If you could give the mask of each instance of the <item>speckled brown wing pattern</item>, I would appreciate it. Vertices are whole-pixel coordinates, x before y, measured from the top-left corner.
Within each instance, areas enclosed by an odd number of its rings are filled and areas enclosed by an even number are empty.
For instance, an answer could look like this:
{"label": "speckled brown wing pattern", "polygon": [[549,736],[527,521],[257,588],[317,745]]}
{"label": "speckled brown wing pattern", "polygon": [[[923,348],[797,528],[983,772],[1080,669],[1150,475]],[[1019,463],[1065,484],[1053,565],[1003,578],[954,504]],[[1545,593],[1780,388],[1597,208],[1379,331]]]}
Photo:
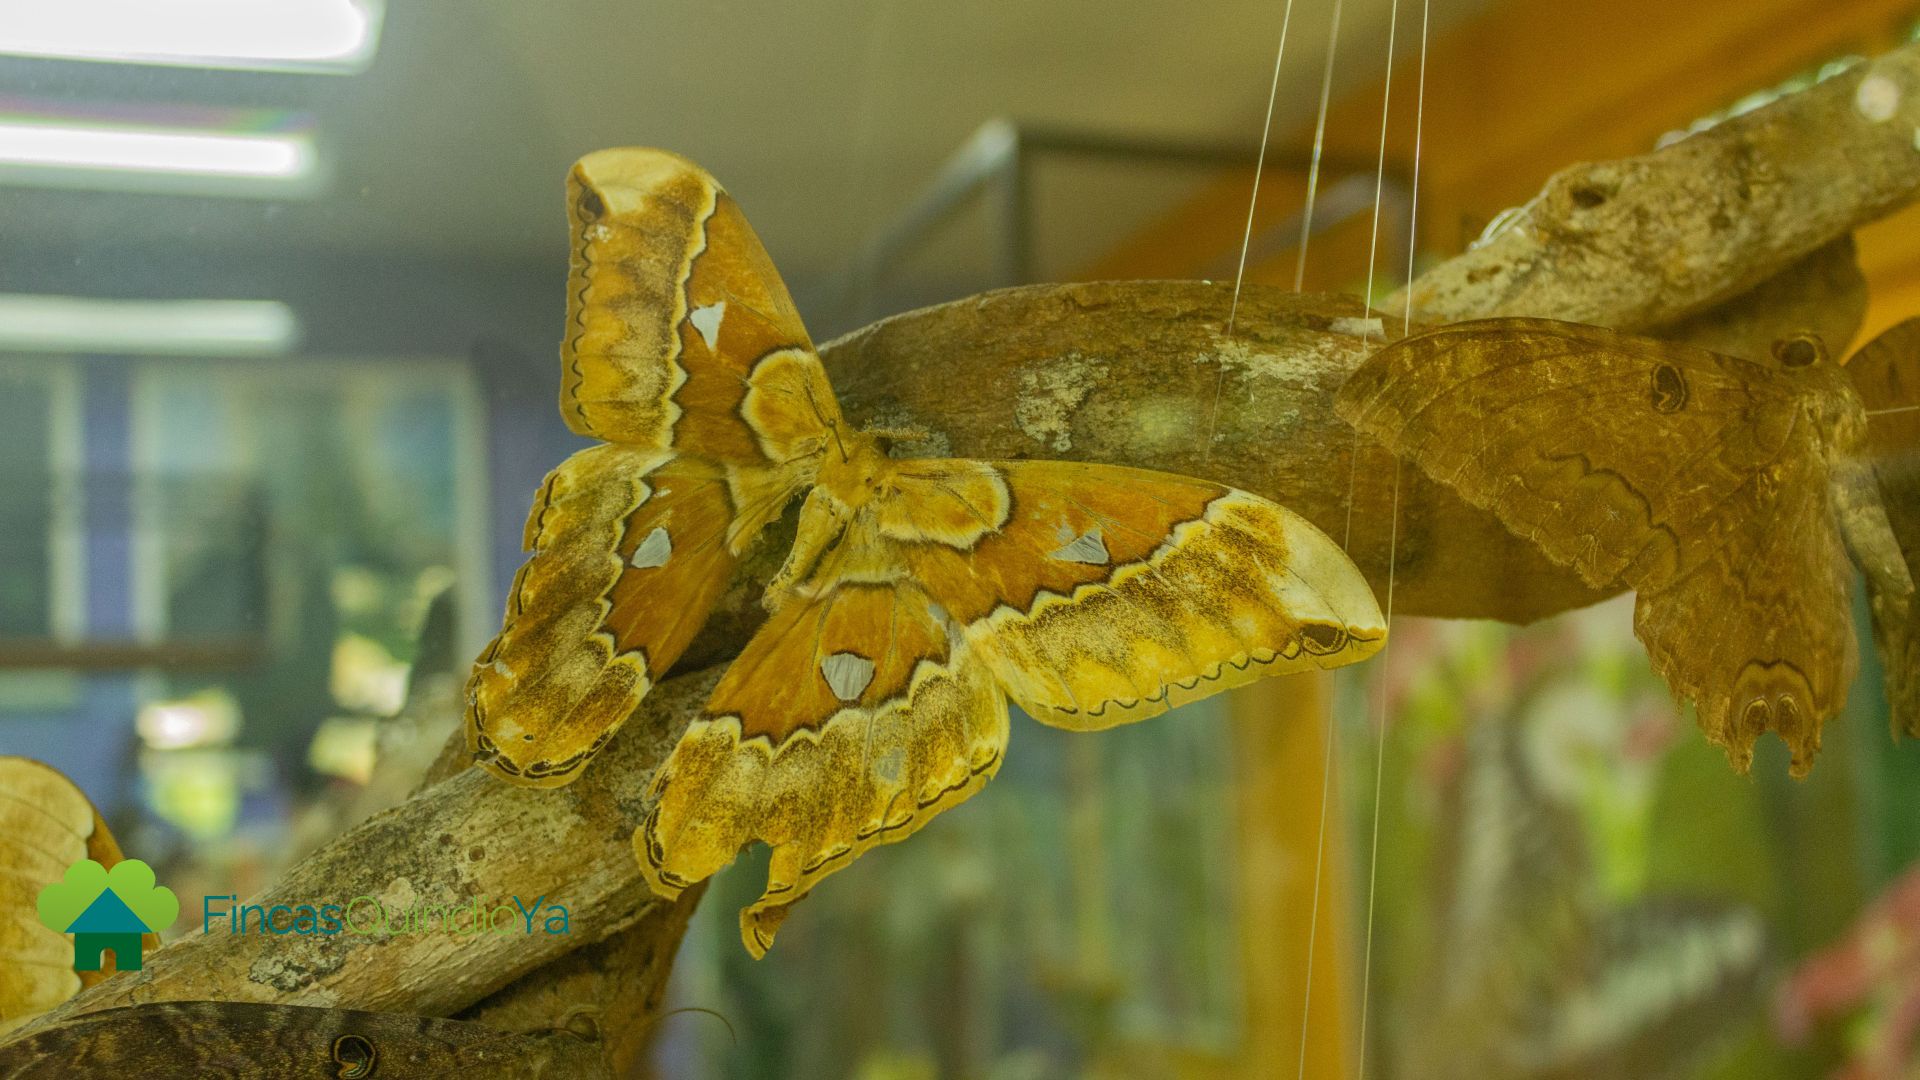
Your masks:
{"label": "speckled brown wing pattern", "polygon": [[546,478],[529,515],[523,543],[531,555],[515,577],[501,631],[478,657],[467,686],[467,740],[475,761],[501,777],[528,785],[557,786],[571,781],[620,726],[697,633],[737,562],[724,539],[733,517],[721,471],[702,460],[620,445],[605,445],[576,453]]}
{"label": "speckled brown wing pattern", "polygon": [[[1920,581],[1920,318],[1911,318],[1879,334],[1850,359],[1845,367],[1868,412],[1868,446],[1881,500],[1912,580]],[[1883,586],[1870,574],[1867,581],[1877,642],[1885,674],[1895,730],[1920,737],[1920,606],[1911,594]]]}
{"label": "speckled brown wing pattern", "polygon": [[1857,663],[1847,595],[1850,572],[1829,493],[1829,462],[1855,445],[1864,420],[1837,367],[1804,347],[1768,365],[1585,326],[1535,319],[1497,319],[1455,324],[1404,339],[1371,357],[1339,392],[1340,415],[1580,573],[1593,586],[1625,585],[1638,591],[1635,626],[1657,669],[1678,693],[1695,701],[1704,732],[1744,771],[1759,733],[1774,730],[1791,746],[1794,773],[1805,773],[1818,749],[1821,723],[1840,709]]}
{"label": "speckled brown wing pattern", "polygon": [[[742,937],[753,955],[763,955],[791,905],[870,846],[902,839],[977,790],[998,769],[1008,738],[1008,697],[1046,723],[1087,730],[1137,720],[1257,677],[1350,663],[1372,654],[1384,641],[1385,625],[1366,582],[1326,536],[1277,505],[1219,485],[1146,471],[1080,464],[899,461],[878,484],[888,495],[851,516],[832,511],[818,489],[803,516],[797,550],[812,568],[732,666],[653,782],[653,808],[633,839],[652,889],[669,897],[730,863],[743,845],[758,839],[774,848],[766,892],[742,914]],[[808,549],[813,534],[831,538],[818,552]]]}
{"label": "speckled brown wing pattern", "polygon": [[457,1077],[461,1080],[516,1080],[523,1077],[588,1080],[609,1075],[597,1043],[564,1030],[518,1034],[457,1020],[345,1009],[253,1003],[198,1001],[153,1003],[101,1010],[59,1022],[0,1046],[0,1074],[14,1080],[71,1080],[75,1077],[244,1077],[250,1080],[373,1080],[384,1077]]}

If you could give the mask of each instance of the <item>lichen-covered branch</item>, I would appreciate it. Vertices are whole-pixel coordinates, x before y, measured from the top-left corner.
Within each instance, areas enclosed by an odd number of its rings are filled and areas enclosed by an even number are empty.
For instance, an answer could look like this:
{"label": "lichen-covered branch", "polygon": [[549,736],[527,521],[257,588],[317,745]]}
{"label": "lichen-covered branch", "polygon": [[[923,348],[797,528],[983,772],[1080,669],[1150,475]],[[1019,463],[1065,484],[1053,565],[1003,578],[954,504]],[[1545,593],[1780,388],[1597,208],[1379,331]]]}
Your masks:
{"label": "lichen-covered branch", "polygon": [[[482,912],[509,909],[496,928],[481,932],[298,933],[229,932],[230,921],[216,918],[209,933],[194,933],[149,956],[142,971],[106,981],[27,1028],[78,1012],[151,1001],[209,999],[334,1006],[447,1016],[468,1007],[520,976],[639,921],[653,918],[670,931],[661,947],[670,957],[686,915],[646,892],[630,843],[644,783],[719,676],[717,668],[662,682],[579,782],[557,790],[513,787],[478,769],[466,769],[352,829],[293,866],[253,905],[347,905],[364,896],[380,902],[391,925],[422,906],[453,908],[479,900]],[[553,904],[567,908],[566,933],[547,932]],[[364,903],[346,915],[369,926],[371,908]],[[530,933],[518,911],[536,910]],[[192,900],[184,917],[202,920]]]}
{"label": "lichen-covered branch", "polygon": [[1907,204],[1920,192],[1920,44],[1916,42],[1796,94],[1641,157],[1570,167],[1549,180],[1540,194],[1483,244],[1431,270],[1411,285],[1417,319],[1431,323],[1507,315],[1545,316],[1639,331],[1686,317],[1752,286],[1837,237]]}

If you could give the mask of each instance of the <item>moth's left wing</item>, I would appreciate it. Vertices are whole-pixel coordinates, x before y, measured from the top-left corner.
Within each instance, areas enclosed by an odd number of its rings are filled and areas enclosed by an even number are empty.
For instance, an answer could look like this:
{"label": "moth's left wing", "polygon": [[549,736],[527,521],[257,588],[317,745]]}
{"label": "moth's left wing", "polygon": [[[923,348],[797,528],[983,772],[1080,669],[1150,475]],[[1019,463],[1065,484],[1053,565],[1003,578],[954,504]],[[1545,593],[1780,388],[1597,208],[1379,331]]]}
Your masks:
{"label": "moth's left wing", "polygon": [[[1914,583],[1920,583],[1920,318],[1911,318],[1878,335],[1851,358],[1845,369],[1863,401],[1868,419],[1868,446],[1883,508]],[[1912,594],[1882,586],[1871,573],[1867,579],[1877,641],[1884,666],[1894,728],[1920,737],[1920,604]]]}
{"label": "moth's left wing", "polygon": [[621,445],[601,445],[575,454],[548,476],[530,511],[523,542],[531,554],[514,579],[501,632],[477,658],[467,685],[466,740],[476,763],[507,780],[532,786],[558,786],[572,781],[626,720],[652,685],[670,669],[705,621],[736,563],[725,539],[732,517],[724,476],[711,462]]}
{"label": "moth's left wing", "polygon": [[[1386,626],[1369,585],[1338,546],[1305,519],[1265,499],[1203,480],[1144,470],[1067,462],[901,462],[896,532],[915,580],[943,605],[1013,701],[1044,723],[1077,730],[1101,729],[1154,716],[1174,706],[1267,676],[1340,666],[1371,656],[1385,642]],[[936,516],[942,505],[964,497],[964,506],[945,524]],[[955,527],[968,519],[995,524],[970,534]]]}
{"label": "moth's left wing", "polygon": [[668,898],[730,863],[743,846],[758,839],[773,847],[764,895],[740,914],[743,940],[753,956],[763,956],[790,907],[818,882],[876,844],[901,841],[939,812],[967,798],[998,770],[1007,739],[1007,712],[1003,696],[986,670],[928,596],[910,582],[834,584],[814,598],[789,602],[766,623],[721,678],[702,716],[694,721],[656,774],[649,795],[655,804],[633,838],[643,877],[655,892]]}
{"label": "moth's left wing", "polygon": [[567,179],[573,248],[562,356],[561,413],[572,430],[610,443],[577,454],[550,474],[530,515],[526,543],[532,555],[515,580],[501,633],[476,662],[469,682],[468,745],[477,762],[512,782],[551,787],[574,779],[701,628],[738,555],[808,480],[811,456],[840,420],[831,390],[789,294],[739,207],[710,174],[684,158],[657,149],[619,148],[590,153],[577,162]]}

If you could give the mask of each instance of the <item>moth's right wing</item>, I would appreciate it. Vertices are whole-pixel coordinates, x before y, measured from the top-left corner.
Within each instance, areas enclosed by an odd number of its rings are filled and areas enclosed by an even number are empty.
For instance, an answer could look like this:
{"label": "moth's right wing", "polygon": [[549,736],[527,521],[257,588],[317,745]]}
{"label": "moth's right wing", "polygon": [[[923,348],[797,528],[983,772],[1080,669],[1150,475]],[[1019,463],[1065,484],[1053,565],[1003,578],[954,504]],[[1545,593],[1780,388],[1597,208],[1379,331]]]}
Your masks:
{"label": "moth's right wing", "polygon": [[[1369,585],[1338,545],[1303,518],[1263,498],[1201,479],[1117,466],[1052,461],[986,462],[962,461],[900,462],[894,531],[914,541],[902,547],[913,576],[945,609],[1014,702],[1038,721],[1075,730],[1095,730],[1146,719],[1178,705],[1268,676],[1332,668],[1366,659],[1383,646],[1387,628]],[[942,524],[933,511],[956,493],[968,493],[967,511]],[[954,526],[968,518],[995,527],[958,533]]]}

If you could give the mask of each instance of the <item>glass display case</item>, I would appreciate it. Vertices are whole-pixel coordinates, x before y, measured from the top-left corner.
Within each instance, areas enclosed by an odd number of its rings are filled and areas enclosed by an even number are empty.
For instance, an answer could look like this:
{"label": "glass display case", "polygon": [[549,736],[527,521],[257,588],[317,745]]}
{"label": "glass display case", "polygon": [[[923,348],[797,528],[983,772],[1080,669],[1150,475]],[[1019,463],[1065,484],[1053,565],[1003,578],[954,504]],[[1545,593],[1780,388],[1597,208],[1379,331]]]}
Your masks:
{"label": "glass display case", "polygon": [[1912,1078],[1920,1063],[1920,607],[1920,6],[1852,0],[1561,5],[1512,0],[957,5],[308,0],[0,0],[0,1073],[73,1073],[82,1060],[182,1076],[220,1060],[378,1076],[402,1061],[507,1076],[974,1078]]}

